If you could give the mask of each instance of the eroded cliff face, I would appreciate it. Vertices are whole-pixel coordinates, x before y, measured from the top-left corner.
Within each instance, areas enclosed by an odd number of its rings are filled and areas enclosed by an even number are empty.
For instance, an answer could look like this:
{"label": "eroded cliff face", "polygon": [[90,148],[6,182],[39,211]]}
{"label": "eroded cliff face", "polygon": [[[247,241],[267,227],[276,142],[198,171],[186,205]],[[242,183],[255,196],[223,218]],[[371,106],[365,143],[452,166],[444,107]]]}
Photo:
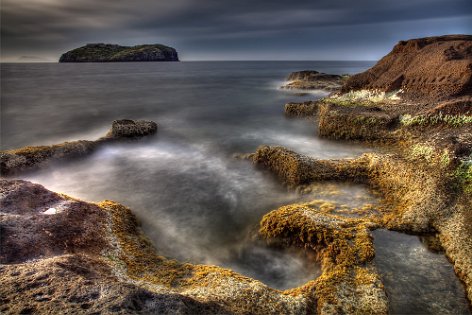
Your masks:
{"label": "eroded cliff face", "polygon": [[177,52],[174,48],[159,44],[149,45],[141,45],[129,47],[110,44],[96,43],[98,44],[89,44],[72,50],[65,53],[60,57],[59,62],[125,62],[148,61],[179,61]]}
{"label": "eroded cliff face", "polygon": [[355,90],[376,90],[385,92],[400,91],[403,99],[424,102],[430,100],[436,101],[469,94],[472,92],[472,35],[448,35],[415,39],[399,42],[390,53],[381,59],[375,66],[364,72],[350,77],[342,89],[343,93]]}

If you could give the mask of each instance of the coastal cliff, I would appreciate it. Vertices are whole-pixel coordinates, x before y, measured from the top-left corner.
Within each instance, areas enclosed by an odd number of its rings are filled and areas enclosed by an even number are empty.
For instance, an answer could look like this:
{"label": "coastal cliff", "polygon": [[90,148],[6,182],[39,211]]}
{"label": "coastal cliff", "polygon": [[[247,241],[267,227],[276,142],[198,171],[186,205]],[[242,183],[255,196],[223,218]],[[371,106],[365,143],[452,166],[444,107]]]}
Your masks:
{"label": "coastal cliff", "polygon": [[341,89],[343,93],[355,90],[376,90],[384,92],[390,92],[399,91],[403,99],[421,102],[428,101],[443,100],[454,97],[472,94],[472,35],[448,35],[442,36],[422,38],[399,42],[390,53],[385,56],[373,67],[364,72],[352,76]]}
{"label": "coastal cliff", "polygon": [[94,44],[89,44],[72,50],[65,53],[60,57],[59,62],[129,62],[152,61],[179,61],[177,52],[174,48],[159,44],[147,45],[139,45],[130,47],[111,44],[98,43]]}

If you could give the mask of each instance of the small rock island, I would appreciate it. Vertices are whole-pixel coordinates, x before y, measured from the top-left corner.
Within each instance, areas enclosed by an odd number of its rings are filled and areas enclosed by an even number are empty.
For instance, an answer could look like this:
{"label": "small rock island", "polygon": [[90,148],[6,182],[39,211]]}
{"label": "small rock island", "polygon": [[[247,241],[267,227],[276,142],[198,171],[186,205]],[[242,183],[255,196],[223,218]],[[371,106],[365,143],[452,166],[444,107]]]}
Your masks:
{"label": "small rock island", "polygon": [[69,51],[63,54],[62,55],[59,60],[60,63],[67,62],[129,62],[152,61],[179,61],[177,51],[171,47],[159,44],[155,44],[131,46],[122,46],[113,44],[93,43]]}

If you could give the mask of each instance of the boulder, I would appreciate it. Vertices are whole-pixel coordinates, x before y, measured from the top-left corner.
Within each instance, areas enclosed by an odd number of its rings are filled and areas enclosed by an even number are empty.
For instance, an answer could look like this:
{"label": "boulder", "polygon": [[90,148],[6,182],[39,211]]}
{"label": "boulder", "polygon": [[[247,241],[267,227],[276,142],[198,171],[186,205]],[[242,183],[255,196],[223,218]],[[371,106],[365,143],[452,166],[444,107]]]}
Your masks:
{"label": "boulder", "polygon": [[135,138],[155,134],[158,128],[156,123],[152,121],[140,120],[135,120],[123,119],[113,121],[112,126],[106,137],[111,138]]}
{"label": "boulder", "polygon": [[281,88],[286,89],[304,89],[323,90],[331,92],[338,91],[341,87],[348,76],[344,76],[329,74],[321,73],[317,71],[311,70],[305,70],[303,71],[294,72],[289,75],[287,79],[288,83],[282,86]]}

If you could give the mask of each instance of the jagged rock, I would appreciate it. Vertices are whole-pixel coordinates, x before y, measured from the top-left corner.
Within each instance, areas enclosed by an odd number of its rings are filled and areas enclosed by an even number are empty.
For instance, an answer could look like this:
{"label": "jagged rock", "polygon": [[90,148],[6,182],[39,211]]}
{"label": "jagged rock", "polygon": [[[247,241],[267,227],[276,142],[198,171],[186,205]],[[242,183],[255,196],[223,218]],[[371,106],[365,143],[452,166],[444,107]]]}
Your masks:
{"label": "jagged rock", "polygon": [[133,121],[135,120],[122,119],[124,120],[117,120],[113,121],[111,130],[108,132],[106,137],[115,138],[133,138],[151,135],[156,133],[158,127],[156,123],[152,121],[139,120]]}
{"label": "jagged rock", "polygon": [[376,65],[364,72],[350,77],[342,88],[343,94],[352,90],[375,90],[387,92],[396,91],[401,91],[400,96],[405,100],[422,101],[437,101],[459,96],[472,94],[472,35],[446,35],[448,36],[429,37],[404,41],[400,41],[389,54],[382,58]]}
{"label": "jagged rock", "polygon": [[89,154],[96,150],[102,144],[125,139],[137,139],[141,137],[152,135],[157,132],[157,124],[154,122],[141,120],[135,121],[134,120],[118,120],[114,121],[110,130],[107,135],[94,141],[81,140],[48,146],[30,146],[13,150],[0,151],[0,175],[9,175],[37,167],[44,163],[53,160],[69,159],[84,156]]}
{"label": "jagged rock", "polygon": [[281,88],[286,89],[303,89],[322,90],[331,92],[338,91],[349,76],[343,75],[344,76],[329,74],[322,73],[312,70],[306,70],[304,71],[294,72],[289,75],[287,79],[288,83],[282,86]]}
{"label": "jagged rock", "polygon": [[133,47],[115,45],[111,44],[98,43],[96,44],[88,44],[79,48],[74,49],[65,53],[60,57],[59,62],[115,62],[138,61],[179,61],[177,53],[174,48],[159,44],[131,46]]}
{"label": "jagged rock", "polygon": [[319,105],[320,101],[308,101],[306,102],[298,103],[292,102],[285,104],[284,110],[287,117],[305,117],[316,116],[318,113]]}

